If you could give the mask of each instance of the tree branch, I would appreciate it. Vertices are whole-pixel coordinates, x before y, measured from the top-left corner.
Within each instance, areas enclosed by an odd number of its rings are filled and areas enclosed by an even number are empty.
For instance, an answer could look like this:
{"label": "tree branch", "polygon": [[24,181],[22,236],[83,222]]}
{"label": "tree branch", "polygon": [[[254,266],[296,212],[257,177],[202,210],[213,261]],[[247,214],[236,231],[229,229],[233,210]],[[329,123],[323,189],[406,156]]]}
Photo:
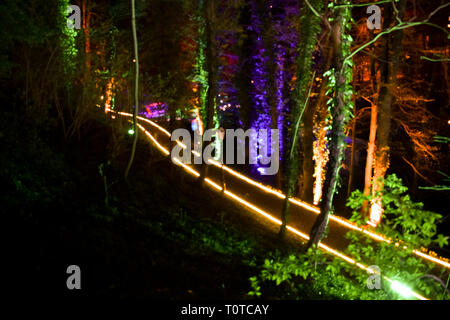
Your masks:
{"label": "tree branch", "polygon": [[413,164],[410,163],[407,159],[402,156],[402,159],[408,164],[409,164],[416,174],[418,175],[423,179],[429,183],[434,185],[434,183],[424,176],[415,168]]}

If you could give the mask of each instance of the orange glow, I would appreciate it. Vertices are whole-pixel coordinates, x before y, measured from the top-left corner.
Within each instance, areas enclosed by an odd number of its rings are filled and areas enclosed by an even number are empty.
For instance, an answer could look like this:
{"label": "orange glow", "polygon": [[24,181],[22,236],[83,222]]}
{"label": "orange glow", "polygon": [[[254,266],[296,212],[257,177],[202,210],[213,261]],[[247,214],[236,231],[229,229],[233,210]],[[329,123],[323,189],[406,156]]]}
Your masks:
{"label": "orange glow", "polygon": [[181,162],[180,160],[176,158],[172,158],[173,161],[184,168],[187,171],[193,175],[197,177],[201,176],[200,175],[198,172]]}
{"label": "orange glow", "polygon": [[325,176],[325,166],[328,160],[328,151],[326,147],[326,126],[320,129],[318,136],[317,142],[313,145],[313,154],[315,165],[313,177],[315,178],[314,185],[314,195],[313,202],[316,206],[318,204],[321,198],[322,194],[323,181]]}
{"label": "orange glow", "polygon": [[219,168],[224,168],[222,169],[226,171],[242,180],[246,181],[246,182],[255,186],[269,193],[273,194],[282,199],[285,199],[285,195],[280,192],[255,181],[251,179],[250,179],[243,175],[226,166],[215,160],[209,158],[208,162]]}
{"label": "orange glow", "polygon": [[161,145],[159,143],[143,126],[138,123],[137,124],[137,125],[140,129],[144,131],[144,132],[155,144],[164,154],[168,155],[171,153]]}
{"label": "orange glow", "polygon": [[[111,104],[113,96],[113,90],[114,78],[111,78],[107,85],[107,88],[105,93],[106,97],[105,104],[105,114],[106,114],[111,111]],[[102,100],[103,100],[104,96],[102,94],[101,99]]]}

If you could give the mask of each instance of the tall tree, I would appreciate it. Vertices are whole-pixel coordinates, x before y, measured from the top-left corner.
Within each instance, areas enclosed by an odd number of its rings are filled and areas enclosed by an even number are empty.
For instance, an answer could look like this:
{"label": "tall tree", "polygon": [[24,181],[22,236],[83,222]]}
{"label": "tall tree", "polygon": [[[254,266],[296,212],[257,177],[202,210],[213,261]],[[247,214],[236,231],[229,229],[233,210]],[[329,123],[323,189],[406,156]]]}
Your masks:
{"label": "tall tree", "polygon": [[133,141],[132,150],[128,164],[124,174],[126,180],[130,170],[134,159],[138,137],[137,123],[137,119],[139,107],[139,65],[138,48],[138,44],[136,28],[136,17],[135,0],[131,0],[132,20],[132,28],[134,49],[135,63],[135,96],[135,107],[133,117],[133,123],[134,137]]}
{"label": "tall tree", "polygon": [[329,143],[330,159],[323,189],[323,195],[319,206],[320,212],[310,232],[310,239],[307,246],[316,245],[324,235],[328,224],[329,216],[333,208],[333,198],[336,191],[343,154],[345,144],[344,140],[345,136],[344,129],[353,109],[353,103],[352,98],[353,90],[351,85],[352,77],[352,63],[348,56],[352,40],[351,36],[347,33],[351,19],[351,12],[348,6],[350,1],[335,1],[332,3],[337,5],[333,11],[333,20],[330,26],[333,59],[332,68],[328,73],[330,77],[329,85],[333,93],[333,98],[330,100],[331,104],[330,111],[332,118],[332,125]]}
{"label": "tall tree", "polygon": [[[205,49],[206,53],[206,69],[208,74],[207,83],[208,81],[205,107],[206,115],[204,121],[203,119],[204,130],[212,129],[214,125],[214,117],[216,113],[217,80],[217,71],[218,66],[217,57],[217,47],[216,34],[217,20],[216,16],[217,6],[216,0],[206,0],[203,4],[203,16],[205,23],[205,35],[206,45]],[[202,162],[200,172],[199,180],[204,182],[204,178],[207,174],[208,165]]]}
{"label": "tall tree", "polygon": [[312,86],[314,79],[311,75],[312,56],[320,29],[321,20],[320,16],[323,6],[323,1],[319,0],[311,1],[313,8],[305,5],[301,10],[299,27],[300,31],[298,45],[300,52],[296,60],[297,67],[295,87],[293,97],[294,102],[288,116],[288,120],[291,124],[287,133],[287,145],[286,174],[284,186],[286,197],[283,204],[282,215],[282,223],[279,233],[281,239],[285,234],[290,211],[290,205],[289,198],[293,196],[295,191],[300,166],[299,145],[298,141],[300,132],[299,128],[302,116],[308,103],[309,92],[308,88]]}
{"label": "tall tree", "polygon": [[[384,178],[389,166],[389,142],[392,113],[393,93],[396,82],[397,73],[399,66],[402,47],[403,30],[392,32],[389,36],[383,38],[382,51],[382,58],[380,61],[380,87],[378,97],[378,104],[379,112],[377,113],[376,142],[376,146],[374,172],[374,182],[373,193],[383,188],[378,182]],[[386,28],[394,21],[402,20],[404,16],[406,7],[406,0],[400,0],[397,8],[395,4],[384,9],[384,13],[383,26]],[[381,214],[381,199],[376,199],[371,205],[371,216],[372,220],[378,221]]]}

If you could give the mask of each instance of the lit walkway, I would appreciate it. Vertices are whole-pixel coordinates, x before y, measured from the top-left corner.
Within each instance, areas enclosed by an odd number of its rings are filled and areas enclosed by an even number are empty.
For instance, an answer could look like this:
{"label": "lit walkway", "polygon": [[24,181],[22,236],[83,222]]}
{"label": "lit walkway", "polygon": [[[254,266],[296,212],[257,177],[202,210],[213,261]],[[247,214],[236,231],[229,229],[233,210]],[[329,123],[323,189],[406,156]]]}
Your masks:
{"label": "lit walkway", "polygon": [[[285,196],[279,191],[263,185],[216,161],[212,161],[208,168],[208,172],[205,183],[225,196],[243,205],[274,223],[281,225],[281,212]],[[356,266],[371,273],[375,272],[363,264],[342,253],[346,248],[348,244],[345,234],[349,231],[353,230],[361,236],[369,236],[378,241],[392,242],[375,233],[357,226],[345,219],[337,216],[330,216],[328,236],[318,245],[325,251],[339,257]],[[308,234],[319,212],[318,208],[294,198],[290,199],[291,203],[291,212],[287,229],[299,236],[305,241],[309,239]],[[138,126],[162,153],[169,157],[172,146],[175,142],[170,142],[170,133],[153,121],[140,117]],[[449,260],[414,250],[414,254],[432,262],[439,266],[443,266],[450,269]],[[176,160],[176,164],[181,165],[189,174],[199,177],[200,165],[186,165]],[[427,299],[416,293],[412,293],[417,299]],[[129,113],[118,113],[124,116],[131,117]],[[194,157],[199,155],[192,151]],[[392,282],[392,280],[385,277],[387,281]],[[224,181],[225,189],[221,188]],[[179,146],[184,146],[180,141]]]}

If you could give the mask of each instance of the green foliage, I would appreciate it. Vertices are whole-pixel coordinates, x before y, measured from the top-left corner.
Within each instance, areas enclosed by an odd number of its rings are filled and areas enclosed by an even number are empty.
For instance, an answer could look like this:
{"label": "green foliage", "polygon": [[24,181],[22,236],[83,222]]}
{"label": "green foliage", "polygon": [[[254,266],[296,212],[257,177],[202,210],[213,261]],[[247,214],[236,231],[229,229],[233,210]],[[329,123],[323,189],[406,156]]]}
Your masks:
{"label": "green foliage", "polygon": [[[412,255],[412,249],[433,245],[443,246],[448,244],[448,237],[436,233],[436,223],[443,217],[436,213],[424,210],[422,203],[413,202],[407,193],[407,189],[399,178],[391,174],[384,181],[382,190],[372,196],[364,196],[360,190],[354,191],[346,204],[353,209],[352,221],[361,226],[367,223],[367,218],[360,213],[363,202],[372,200],[374,196],[383,195],[384,218],[380,226],[379,232],[399,243],[398,246],[384,242],[378,242],[367,236],[351,231],[346,234],[349,244],[345,252],[351,257],[367,266],[377,266],[380,270],[380,289],[368,289],[367,284],[369,274],[338,258],[333,257],[329,259],[318,250],[311,248],[304,254],[294,254],[282,255],[278,252],[269,255],[262,264],[260,274],[250,278],[251,290],[248,295],[265,298],[274,292],[278,298],[296,298],[311,297],[333,299],[405,299],[390,288],[390,284],[382,276],[398,281],[426,297],[438,299],[442,297],[443,288],[434,278],[439,272],[434,265]],[[445,274],[445,269],[441,269],[440,277]]]}
{"label": "green foliage", "polygon": [[437,298],[442,290],[437,282],[424,281],[422,277],[431,272],[435,266],[411,254],[412,250],[435,245],[442,247],[448,244],[448,237],[437,233],[437,224],[442,217],[440,214],[429,211],[423,209],[423,204],[419,202],[413,202],[407,193],[408,189],[396,175],[392,174],[376,183],[382,183],[382,189],[378,192],[365,197],[360,190],[354,191],[346,204],[353,209],[351,221],[359,225],[366,225],[368,217],[361,214],[361,207],[365,201],[371,202],[375,198],[382,197],[383,219],[378,227],[377,231],[398,244],[396,245],[383,242],[377,242],[366,236],[359,237],[352,232],[347,233],[347,237],[350,241],[347,251],[352,257],[369,265],[377,265],[381,270],[382,274],[406,284],[412,288],[416,288],[425,295]]}
{"label": "green foliage", "polygon": [[66,73],[70,74],[74,72],[76,68],[76,63],[75,59],[77,55],[78,51],[76,47],[76,40],[77,32],[75,28],[69,29],[67,25],[67,19],[69,15],[67,9],[70,4],[68,0],[60,0],[59,8],[60,14],[59,24],[62,31],[61,38],[61,47],[63,52],[64,62],[64,66]]}
{"label": "green foliage", "polygon": [[251,284],[252,290],[247,294],[258,297],[262,295],[265,299],[270,293],[276,294],[278,299],[302,299],[306,298],[321,299],[381,299],[386,297],[384,292],[375,290],[369,290],[366,286],[366,280],[368,276],[364,272],[355,273],[358,277],[353,280],[345,276],[347,272],[348,265],[340,259],[329,259],[316,248],[311,248],[304,254],[300,254],[296,253],[292,254],[282,255],[278,252],[270,254],[270,258],[265,259],[261,272],[258,276],[254,276],[249,279]]}
{"label": "green foliage", "polygon": [[423,209],[423,203],[417,202],[413,202],[407,193],[408,189],[403,185],[402,180],[393,174],[382,180],[377,181],[384,187],[374,194],[364,196],[361,191],[357,190],[353,192],[346,205],[353,209],[353,214],[351,220],[360,225],[367,223],[367,216],[362,217],[360,209],[364,201],[371,201],[376,198],[381,197],[384,217],[378,231],[389,238],[395,239],[409,244],[416,248],[429,246],[435,244],[448,245],[447,238],[442,235],[437,235],[436,223],[442,218],[442,215],[429,211]]}

